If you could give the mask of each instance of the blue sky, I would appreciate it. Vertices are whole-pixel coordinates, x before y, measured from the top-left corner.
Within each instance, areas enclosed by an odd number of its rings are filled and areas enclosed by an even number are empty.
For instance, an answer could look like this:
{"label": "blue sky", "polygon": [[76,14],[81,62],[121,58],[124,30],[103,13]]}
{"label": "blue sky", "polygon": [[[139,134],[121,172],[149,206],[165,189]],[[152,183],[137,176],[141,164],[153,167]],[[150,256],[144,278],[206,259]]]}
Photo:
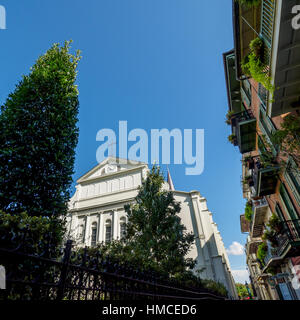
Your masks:
{"label": "blue sky", "polygon": [[[231,131],[224,121],[228,106],[225,85],[222,56],[223,52],[230,50],[233,46],[231,0],[217,0],[213,2],[201,0],[91,0],[84,1],[72,0],[53,0],[49,1],[31,0],[0,0],[0,4],[5,6],[7,13],[7,30],[0,30],[1,47],[0,56],[0,103],[3,103],[23,74],[27,74],[39,55],[43,54],[53,43],[73,39],[73,48],[82,50],[82,59],[79,66],[78,83],[80,95],[80,109],[79,122],[80,134],[75,169],[74,180],[96,165],[96,151],[99,145],[96,139],[96,133],[103,128],[110,128],[118,132],[118,120],[128,120],[128,129],[141,128],[147,131],[164,128],[197,129],[205,129],[205,169],[201,176],[185,176],[185,165],[169,165],[176,190],[198,190],[207,199],[209,208],[224,240],[227,249],[234,241],[244,245],[246,237],[240,233],[239,217],[244,209],[240,180],[241,172],[240,153],[226,140]],[[245,270],[245,255],[231,255],[229,256],[232,270]],[[242,275],[243,271],[234,273]]]}

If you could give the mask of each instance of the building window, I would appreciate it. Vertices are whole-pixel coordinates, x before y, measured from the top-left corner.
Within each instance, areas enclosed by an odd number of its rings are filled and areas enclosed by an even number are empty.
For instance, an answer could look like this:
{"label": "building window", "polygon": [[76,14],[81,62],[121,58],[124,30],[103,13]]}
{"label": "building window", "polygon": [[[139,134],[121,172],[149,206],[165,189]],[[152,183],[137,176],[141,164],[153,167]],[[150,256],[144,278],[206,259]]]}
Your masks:
{"label": "building window", "polygon": [[112,225],[111,220],[107,220],[105,226],[105,242],[107,243],[111,242],[112,238]]}
{"label": "building window", "polygon": [[92,225],[91,234],[91,245],[92,247],[96,246],[97,238],[97,224],[95,221]]}
{"label": "building window", "polygon": [[123,216],[120,220],[120,239],[124,239],[126,235],[126,218],[124,217]]}

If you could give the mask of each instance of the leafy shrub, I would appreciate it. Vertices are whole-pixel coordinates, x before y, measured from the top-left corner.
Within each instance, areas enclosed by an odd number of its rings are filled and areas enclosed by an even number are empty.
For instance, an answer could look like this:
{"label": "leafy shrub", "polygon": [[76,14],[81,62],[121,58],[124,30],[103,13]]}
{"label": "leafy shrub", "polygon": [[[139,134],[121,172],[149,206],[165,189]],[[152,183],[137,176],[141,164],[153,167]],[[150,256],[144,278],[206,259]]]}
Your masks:
{"label": "leafy shrub", "polygon": [[267,254],[268,248],[266,243],[264,242],[258,246],[257,253],[257,257],[261,262],[264,266],[264,260]]}
{"label": "leafy shrub", "polygon": [[230,125],[231,124],[231,120],[232,116],[236,113],[233,111],[228,111],[226,115],[226,121],[225,119],[226,124]]}
{"label": "leafy shrub", "polygon": [[59,216],[66,213],[72,179],[75,156],[75,149],[78,138],[78,130],[77,126],[79,102],[76,81],[77,72],[76,70],[79,59],[79,53],[73,55],[69,53],[69,41],[64,46],[54,45],[43,55],[39,57],[29,74],[25,76],[17,85],[15,90],[9,95],[0,112],[0,208],[5,212],[18,214],[25,211],[31,216]]}
{"label": "leafy shrub", "polygon": [[252,207],[250,203],[248,202],[246,203],[245,212],[245,219],[249,221],[251,221],[253,213]]}
{"label": "leafy shrub", "polygon": [[272,215],[269,220],[268,225],[270,228],[274,230],[276,228],[280,226],[280,220],[278,216],[274,213],[272,213]]}
{"label": "leafy shrub", "polygon": [[234,144],[234,143],[236,139],[236,135],[234,134],[232,134],[228,136],[228,141],[233,144]]}
{"label": "leafy shrub", "polygon": [[6,213],[0,210],[0,247],[8,249],[12,249],[19,246],[22,252],[32,254],[46,254],[49,256],[56,256],[59,252],[60,246],[62,245],[65,232],[65,224],[63,220],[57,218],[53,218],[38,216],[31,216],[24,212],[18,215]]}
{"label": "leafy shrub", "polygon": [[256,81],[260,83],[273,95],[274,91],[274,87],[271,83],[271,78],[269,75],[269,68],[264,62],[263,56],[264,46],[264,42],[259,38],[255,38],[250,44],[250,48],[251,52],[243,59],[241,65],[243,72],[247,75],[252,77]]}
{"label": "leafy shrub", "polygon": [[279,130],[276,130],[271,138],[272,142],[276,145],[278,145],[283,155],[288,156],[292,156],[296,162],[300,163],[300,118],[299,114],[290,114],[284,117]]}

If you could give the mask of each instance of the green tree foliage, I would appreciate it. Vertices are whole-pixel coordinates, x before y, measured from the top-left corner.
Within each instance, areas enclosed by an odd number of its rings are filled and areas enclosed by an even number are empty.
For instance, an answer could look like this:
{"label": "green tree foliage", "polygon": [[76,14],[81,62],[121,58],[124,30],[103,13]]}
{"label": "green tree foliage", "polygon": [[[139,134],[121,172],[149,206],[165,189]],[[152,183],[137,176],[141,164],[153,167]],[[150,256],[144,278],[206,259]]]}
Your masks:
{"label": "green tree foliage", "polygon": [[[195,274],[191,271],[195,268],[195,260],[185,257],[194,241],[194,235],[186,232],[186,228],[181,224],[181,220],[178,215],[180,212],[180,203],[176,202],[174,198],[173,193],[163,190],[164,179],[160,171],[159,167],[154,166],[141,186],[133,204],[125,206],[128,218],[126,237],[120,240],[116,240],[106,243],[99,244],[95,247],[86,249],[89,257],[101,256],[102,262],[107,260],[118,265],[125,265],[144,272],[153,272],[158,276],[164,279],[170,279],[181,285],[197,288],[206,288],[211,292],[220,295],[227,296],[227,291],[224,285],[211,280],[204,280],[199,277],[202,270],[197,270]],[[103,264],[99,263],[99,269],[103,268]]]}
{"label": "green tree foliage", "polygon": [[[38,216],[29,216],[27,213],[23,212],[17,215],[15,214],[11,214],[0,211],[0,247],[10,249],[20,248],[23,253],[43,255],[45,254],[55,257],[59,254],[59,250],[61,246],[65,231],[65,227],[64,224],[54,218]],[[2,258],[1,264],[5,264]],[[9,268],[11,272],[14,268]],[[15,263],[13,267],[17,267]]]}
{"label": "green tree foliage", "polygon": [[264,62],[264,44],[263,40],[259,38],[254,39],[250,44],[250,52],[242,61],[241,66],[243,71],[245,75],[250,76],[256,81],[260,83],[273,95],[274,91],[274,87],[271,82],[271,78],[269,75],[269,67]]}
{"label": "green tree foliage", "polygon": [[262,243],[258,246],[257,253],[257,259],[260,260],[263,265],[265,264],[264,260],[267,254],[268,248],[267,244],[264,242]]}
{"label": "green tree foliage", "polygon": [[189,251],[191,246],[194,242],[194,234],[186,232],[186,229],[178,215],[181,209],[180,204],[175,201],[173,193],[163,190],[164,179],[160,171],[159,167],[153,166],[146,179],[142,183],[134,204],[124,206],[128,217],[126,239],[126,243],[140,261],[146,264],[151,263],[157,269],[170,275],[183,272],[188,268],[193,269],[196,262],[192,259],[186,258],[186,255]]}
{"label": "green tree foliage", "polygon": [[[239,299],[244,299],[248,297],[249,297],[249,293],[245,284],[237,283],[236,282],[236,287],[238,295],[241,298]],[[253,293],[250,287],[250,284],[249,286],[250,292],[253,297]]]}
{"label": "green tree foliage", "polygon": [[69,54],[70,42],[66,42],[62,47],[57,44],[53,45],[48,51],[37,60],[29,75],[24,76],[1,108],[0,119],[1,124],[0,131],[0,208],[7,213],[18,214],[25,211],[31,216],[58,216],[64,214],[69,198],[69,188],[72,181],[73,168],[78,135],[77,123],[78,119],[78,92],[76,84],[76,70],[79,59],[79,51],[75,55]]}
{"label": "green tree foliage", "polygon": [[274,144],[279,146],[283,156],[292,156],[296,161],[299,166],[300,160],[300,118],[299,114],[290,114],[284,117],[283,121],[281,125],[281,129],[275,132],[272,137],[272,141]]}
{"label": "green tree foliage", "polygon": [[253,213],[252,207],[250,203],[248,202],[247,201],[245,208],[245,219],[249,221],[251,221]]}
{"label": "green tree foliage", "polygon": [[228,141],[233,144],[234,144],[237,138],[238,137],[234,134],[232,134],[228,136]]}

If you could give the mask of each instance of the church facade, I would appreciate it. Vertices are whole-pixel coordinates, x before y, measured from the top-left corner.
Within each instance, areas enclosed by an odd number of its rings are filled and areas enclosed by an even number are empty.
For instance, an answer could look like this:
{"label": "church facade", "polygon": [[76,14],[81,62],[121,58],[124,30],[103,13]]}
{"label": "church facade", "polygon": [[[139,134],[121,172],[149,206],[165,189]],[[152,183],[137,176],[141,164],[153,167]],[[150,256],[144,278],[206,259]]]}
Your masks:
{"label": "church facade", "polygon": [[[123,205],[134,202],[138,189],[149,170],[148,164],[134,161],[127,162],[121,159],[109,157],[77,180],[76,191],[69,203],[69,209],[67,221],[69,237],[74,240],[77,246],[94,246],[100,243],[122,238],[125,234],[127,219]],[[181,211],[179,215],[188,232],[193,232],[196,240],[187,256],[196,259],[197,263],[195,270],[201,270],[201,278],[214,280],[224,284],[232,298],[237,298],[235,286],[231,272],[228,257],[220,234],[210,212],[207,207],[206,199],[202,197],[198,191],[187,192],[174,190],[173,184],[166,182],[164,187],[174,193],[175,200],[181,202]]]}

